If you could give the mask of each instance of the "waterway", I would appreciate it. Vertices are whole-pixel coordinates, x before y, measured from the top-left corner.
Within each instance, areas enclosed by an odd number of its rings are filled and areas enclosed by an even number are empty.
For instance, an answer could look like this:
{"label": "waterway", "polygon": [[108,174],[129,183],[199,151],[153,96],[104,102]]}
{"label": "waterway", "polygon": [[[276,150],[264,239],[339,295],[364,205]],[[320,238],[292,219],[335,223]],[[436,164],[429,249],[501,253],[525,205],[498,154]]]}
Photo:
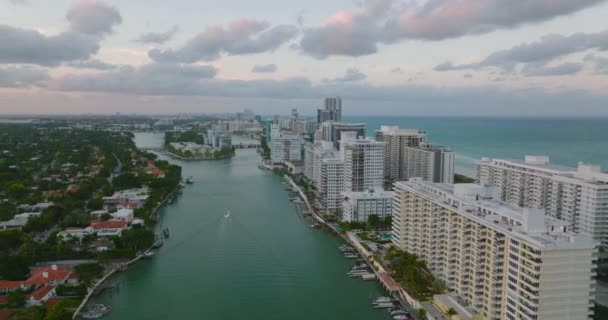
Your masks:
{"label": "waterway", "polygon": [[[184,176],[194,176],[195,184],[187,186],[179,200],[161,210],[162,225],[170,229],[171,237],[153,259],[139,263],[113,278],[119,285],[118,289],[104,292],[95,298],[92,302],[109,304],[114,309],[105,319],[226,319],[315,319],[319,320],[352,319],[389,319],[386,312],[371,309],[371,299],[384,294],[379,284],[346,277],[353,262],[344,258],[336,248],[342,243],[339,238],[324,231],[310,228],[308,223],[298,215],[277,175],[257,168],[260,159],[255,150],[238,150],[235,158],[216,161],[186,162],[169,160],[182,166]],[[162,141],[159,135],[137,134],[135,141],[139,145],[151,146]],[[224,218],[225,211],[231,211],[231,218]]]}

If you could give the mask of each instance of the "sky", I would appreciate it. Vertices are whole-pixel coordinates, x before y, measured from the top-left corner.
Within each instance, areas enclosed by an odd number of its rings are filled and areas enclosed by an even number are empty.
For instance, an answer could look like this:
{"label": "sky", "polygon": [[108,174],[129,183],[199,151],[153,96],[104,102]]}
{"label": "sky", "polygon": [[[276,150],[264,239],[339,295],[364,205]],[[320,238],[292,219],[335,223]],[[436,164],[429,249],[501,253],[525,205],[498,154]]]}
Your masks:
{"label": "sky", "polygon": [[584,117],[608,116],[608,1],[600,0],[314,0],[302,1],[280,0],[127,0],[0,0],[0,114],[222,113],[239,111],[248,108],[263,114],[286,114],[295,107],[303,114],[313,114],[327,96],[342,96],[344,112],[353,115]]}

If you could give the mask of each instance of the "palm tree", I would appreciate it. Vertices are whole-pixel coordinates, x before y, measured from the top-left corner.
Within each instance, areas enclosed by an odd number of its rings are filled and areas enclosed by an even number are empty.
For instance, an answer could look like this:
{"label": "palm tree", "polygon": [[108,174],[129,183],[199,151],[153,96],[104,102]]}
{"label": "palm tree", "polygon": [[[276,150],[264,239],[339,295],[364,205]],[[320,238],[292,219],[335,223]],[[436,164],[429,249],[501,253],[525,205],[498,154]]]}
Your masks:
{"label": "palm tree", "polygon": [[427,318],[427,312],[424,308],[420,308],[416,310],[418,315],[421,318],[419,319],[426,320]]}
{"label": "palm tree", "polygon": [[453,308],[449,308],[446,313],[446,314],[449,318],[450,319],[451,319],[459,313]]}

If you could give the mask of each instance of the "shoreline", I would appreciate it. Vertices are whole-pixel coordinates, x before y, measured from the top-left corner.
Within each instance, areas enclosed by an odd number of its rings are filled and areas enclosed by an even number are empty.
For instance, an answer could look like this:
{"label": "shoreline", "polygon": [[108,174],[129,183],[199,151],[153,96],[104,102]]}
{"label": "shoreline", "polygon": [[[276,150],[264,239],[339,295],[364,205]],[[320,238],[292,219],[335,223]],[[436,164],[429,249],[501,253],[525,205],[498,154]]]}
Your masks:
{"label": "shoreline", "polygon": [[166,150],[161,151],[157,151],[160,153],[169,157],[173,159],[177,159],[183,161],[213,161],[226,159],[231,158],[235,155],[231,155],[223,156],[215,158],[193,158],[195,157],[190,158],[184,157],[171,152]]}
{"label": "shoreline", "polygon": [[[95,293],[96,289],[115,274],[121,271],[125,270],[130,266],[142,259],[147,253],[154,249],[154,245],[153,245],[132,259],[124,263],[120,263],[118,267],[114,268],[109,271],[101,278],[95,283],[93,287],[89,288],[87,295],[83,299],[81,303],[74,313],[72,317],[73,320],[77,319],[82,310],[88,303]],[[173,197],[177,192],[180,187],[179,186],[165,197],[153,211],[150,215],[156,216],[158,215],[158,211],[167,203],[169,199]]]}

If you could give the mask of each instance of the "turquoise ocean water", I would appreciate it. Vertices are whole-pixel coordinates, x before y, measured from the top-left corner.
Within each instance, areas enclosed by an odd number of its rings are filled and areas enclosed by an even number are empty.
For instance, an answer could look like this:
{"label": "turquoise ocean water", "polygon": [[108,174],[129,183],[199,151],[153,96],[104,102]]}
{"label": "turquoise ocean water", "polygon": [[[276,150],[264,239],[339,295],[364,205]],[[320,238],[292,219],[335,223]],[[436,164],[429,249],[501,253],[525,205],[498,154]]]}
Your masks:
{"label": "turquoise ocean water", "polygon": [[457,153],[457,171],[461,173],[472,174],[474,167],[474,161],[482,157],[517,158],[523,158],[525,154],[546,155],[551,157],[551,162],[562,165],[575,166],[580,161],[602,165],[604,171],[608,170],[608,118],[588,119],[499,118],[429,117],[388,117],[352,116],[343,118],[349,122],[362,122],[367,124],[367,136],[373,136],[375,131],[382,125],[395,125],[405,128],[418,128],[427,132],[428,140],[433,143],[451,147]]}

